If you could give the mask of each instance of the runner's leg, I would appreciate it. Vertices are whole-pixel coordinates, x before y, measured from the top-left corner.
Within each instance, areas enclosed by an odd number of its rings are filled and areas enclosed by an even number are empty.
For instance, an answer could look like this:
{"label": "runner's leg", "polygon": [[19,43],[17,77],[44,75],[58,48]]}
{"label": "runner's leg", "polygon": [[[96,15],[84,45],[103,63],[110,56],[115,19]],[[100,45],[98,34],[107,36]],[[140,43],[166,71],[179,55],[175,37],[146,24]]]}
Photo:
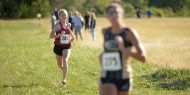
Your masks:
{"label": "runner's leg", "polygon": [[67,49],[63,50],[63,80],[66,84],[66,80],[68,68],[68,60],[70,56],[71,53],[71,49]]}
{"label": "runner's leg", "polygon": [[56,55],[57,64],[61,70],[63,70],[62,59],[63,61],[62,56]]}
{"label": "runner's leg", "polygon": [[108,84],[104,84],[100,86],[100,95],[117,95],[117,89],[115,85],[110,83],[106,83]]}

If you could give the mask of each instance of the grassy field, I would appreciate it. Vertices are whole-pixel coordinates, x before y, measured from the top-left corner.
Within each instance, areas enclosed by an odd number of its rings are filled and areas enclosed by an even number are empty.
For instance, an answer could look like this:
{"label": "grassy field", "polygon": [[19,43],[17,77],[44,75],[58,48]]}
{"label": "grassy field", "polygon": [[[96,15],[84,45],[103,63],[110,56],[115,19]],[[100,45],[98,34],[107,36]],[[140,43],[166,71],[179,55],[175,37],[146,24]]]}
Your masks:
{"label": "grassy field", "polygon": [[[84,31],[85,41],[75,41],[73,44],[71,57],[69,61],[69,66],[68,83],[66,87],[61,85],[61,80],[62,76],[61,72],[56,64],[55,56],[52,50],[53,48],[53,40],[49,39],[50,23],[48,19],[41,19],[40,25],[37,19],[17,20],[0,20],[0,95],[98,95],[98,90],[100,66],[97,59],[98,55],[102,52],[102,36],[100,33],[101,29],[109,24],[107,20],[103,18],[98,18],[97,30],[97,38],[96,42],[92,42],[88,33]],[[132,18],[130,19],[125,19],[125,21],[129,27],[135,28],[139,33],[148,53],[148,60],[146,64],[143,64],[132,59],[131,62],[133,69],[134,84],[132,94],[135,95],[190,95],[190,61],[189,63],[190,55],[190,33],[189,29],[190,25],[190,18],[164,18],[142,19],[136,19]]]}

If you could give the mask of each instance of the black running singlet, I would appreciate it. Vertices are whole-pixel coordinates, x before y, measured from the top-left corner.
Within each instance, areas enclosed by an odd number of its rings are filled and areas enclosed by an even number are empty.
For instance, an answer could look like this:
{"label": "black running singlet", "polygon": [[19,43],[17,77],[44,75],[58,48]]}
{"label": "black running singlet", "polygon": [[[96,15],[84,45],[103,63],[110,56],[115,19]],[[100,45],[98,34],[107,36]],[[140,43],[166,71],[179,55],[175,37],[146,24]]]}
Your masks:
{"label": "black running singlet", "polygon": [[[102,60],[109,60],[105,62],[108,62],[104,64],[110,64],[113,66],[107,67],[105,66],[106,69],[109,69],[107,70],[103,70],[105,71],[105,78],[114,79],[122,79],[123,65],[122,63],[123,57],[120,50],[119,51],[118,45],[115,39],[115,38],[117,35],[121,36],[124,42],[124,45],[127,49],[127,47],[131,47],[132,45],[127,39],[127,33],[129,30],[128,28],[124,28],[120,33],[116,34],[115,34],[111,31],[111,27],[104,30],[104,54],[111,54],[107,57],[108,56],[102,58],[105,58]],[[118,58],[114,58],[114,55],[119,56]],[[115,68],[119,68],[118,69],[114,69],[114,67],[115,65]],[[120,61],[117,60],[120,59]],[[110,59],[109,57],[110,55]],[[117,63],[118,62],[120,63]]]}

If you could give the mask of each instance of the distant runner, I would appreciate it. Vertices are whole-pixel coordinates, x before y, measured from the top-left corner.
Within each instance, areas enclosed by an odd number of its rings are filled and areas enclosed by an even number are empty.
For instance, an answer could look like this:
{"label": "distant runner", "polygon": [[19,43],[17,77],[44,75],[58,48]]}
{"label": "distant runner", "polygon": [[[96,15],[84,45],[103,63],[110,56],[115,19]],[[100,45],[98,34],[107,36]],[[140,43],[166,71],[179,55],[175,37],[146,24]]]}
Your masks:
{"label": "distant runner", "polygon": [[60,67],[63,72],[63,78],[62,83],[64,84],[68,83],[66,81],[66,79],[68,68],[68,60],[70,56],[71,52],[71,44],[74,39],[74,35],[71,30],[70,28],[71,26],[70,22],[69,24],[67,20],[68,18],[68,14],[66,10],[65,9],[61,9],[58,14],[59,18],[59,22],[54,26],[50,34],[50,38],[54,38],[55,39],[54,43],[55,45],[53,50],[56,55],[57,63],[59,67]]}

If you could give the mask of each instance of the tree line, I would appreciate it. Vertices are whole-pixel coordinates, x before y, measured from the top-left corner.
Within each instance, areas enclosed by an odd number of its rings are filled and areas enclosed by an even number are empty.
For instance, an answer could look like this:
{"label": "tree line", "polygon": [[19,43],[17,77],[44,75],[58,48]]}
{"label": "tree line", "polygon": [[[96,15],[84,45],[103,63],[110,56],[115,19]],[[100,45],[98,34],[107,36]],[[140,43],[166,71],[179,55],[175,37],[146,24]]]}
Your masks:
{"label": "tree line", "polygon": [[[54,8],[64,8],[70,11],[79,11],[83,14],[87,11],[92,11],[101,16],[106,14],[105,11],[106,7],[109,3],[112,0],[0,0],[0,18],[3,19],[7,19],[26,18],[32,18],[36,17],[37,13],[41,13],[43,18],[44,17],[50,16]],[[122,4],[125,9],[126,16],[132,17],[135,16],[136,10],[139,9],[145,14],[147,10],[151,9],[153,11],[153,15],[156,16],[163,17],[165,16],[169,17],[174,16],[190,16],[190,0],[121,0]]]}

